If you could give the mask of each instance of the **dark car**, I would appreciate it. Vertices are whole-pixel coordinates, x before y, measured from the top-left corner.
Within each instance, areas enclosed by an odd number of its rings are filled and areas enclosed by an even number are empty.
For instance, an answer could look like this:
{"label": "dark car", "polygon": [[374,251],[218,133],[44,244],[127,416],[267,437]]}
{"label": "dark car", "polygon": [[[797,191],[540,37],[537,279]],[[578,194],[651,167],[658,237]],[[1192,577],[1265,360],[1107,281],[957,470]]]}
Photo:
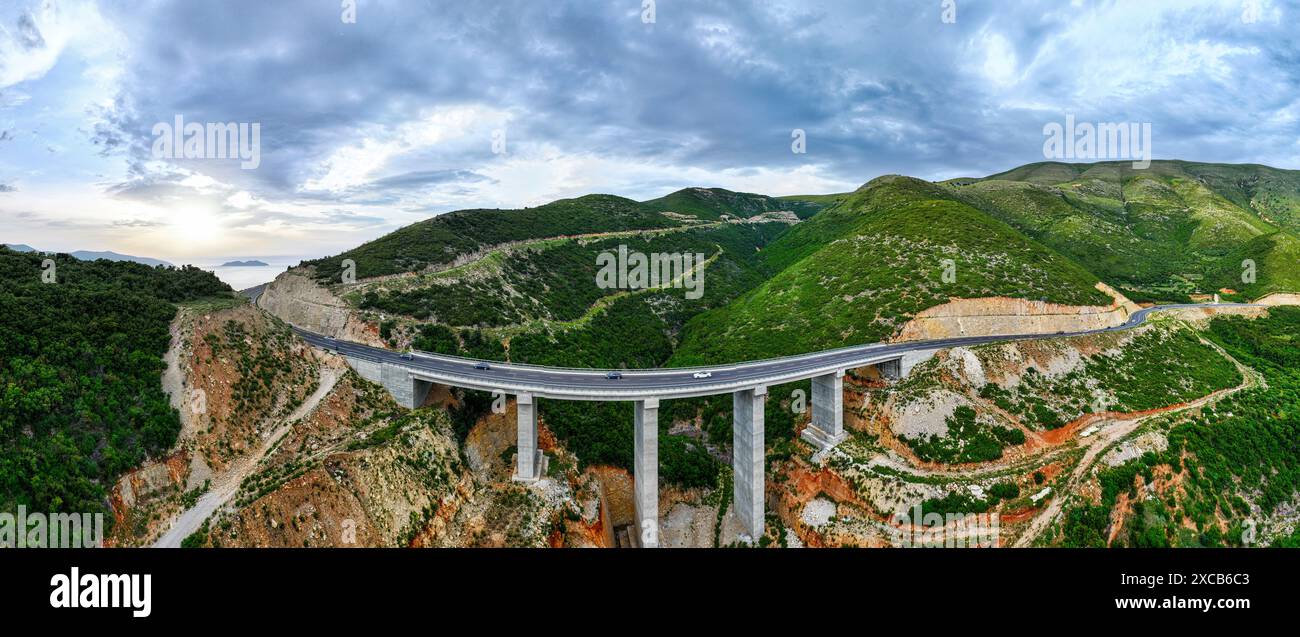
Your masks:
{"label": "dark car", "polygon": [[413,355],[409,352],[405,352],[400,355],[400,359],[407,360],[413,360]]}
{"label": "dark car", "polygon": [[485,362],[479,362],[474,365],[475,370],[490,370],[491,368],[489,363]]}
{"label": "dark car", "polygon": [[611,380],[615,380],[622,379],[623,375],[619,372],[615,371],[611,371],[606,374],[606,378]]}

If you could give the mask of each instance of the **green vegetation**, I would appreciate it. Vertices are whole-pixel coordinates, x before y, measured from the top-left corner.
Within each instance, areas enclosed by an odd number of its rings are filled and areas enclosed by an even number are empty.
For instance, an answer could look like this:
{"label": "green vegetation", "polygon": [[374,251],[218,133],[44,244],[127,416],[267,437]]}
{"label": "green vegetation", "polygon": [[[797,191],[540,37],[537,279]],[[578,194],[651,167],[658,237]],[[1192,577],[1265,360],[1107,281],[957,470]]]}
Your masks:
{"label": "green vegetation", "polygon": [[761,213],[775,211],[791,211],[801,218],[809,218],[822,208],[823,204],[813,200],[789,198],[776,198],[764,195],[734,192],[718,188],[686,188],[657,199],[644,202],[651,209],[694,216],[703,220],[716,220],[725,215],[742,218],[748,218]]}
{"label": "green vegetation", "polygon": [[[633,405],[626,402],[587,402],[550,400],[540,402],[541,415],[549,429],[565,442],[566,448],[579,458],[580,468],[595,465],[609,465],[630,469],[632,465],[633,442]],[[717,463],[699,443],[686,437],[667,434],[671,422],[661,416],[660,421],[659,449],[660,481],[685,487],[711,487],[716,483],[719,469]]]}
{"label": "green vegetation", "polygon": [[232,291],[208,272],[192,268],[154,268],[130,262],[80,261],[66,255],[54,256],[58,283],[42,283],[42,255],[0,249],[0,445],[0,509],[13,510],[19,503],[35,511],[104,512],[109,487],[119,475],[172,447],[181,424],[158,380],[164,368],[162,357],[170,342],[169,324],[176,312],[175,303],[231,295]]}
{"label": "green vegetation", "polygon": [[[673,365],[709,364],[792,354],[879,341],[891,336],[906,320],[925,309],[958,298],[1001,296],[1037,299],[1075,305],[1108,304],[1109,297],[1094,289],[1097,279],[1068,260],[975,209],[953,200],[939,186],[907,178],[881,178],[787,233],[765,251],[765,261],[773,271],[790,264],[771,279],[728,306],[698,316],[688,324],[680,350],[673,355]],[[947,259],[955,266],[955,280],[945,281],[943,276]]]}
{"label": "green vegetation", "polygon": [[[1211,347],[1201,342],[1197,332],[1178,322],[1162,320],[1133,337],[1121,348],[1118,344],[1125,335],[1114,335],[1115,345],[1108,351],[1091,357],[1072,371],[1051,378],[1031,366],[1013,389],[990,383],[981,388],[980,397],[990,401],[1028,426],[1044,430],[1056,429],[1104,406],[1106,411],[1133,412],[1167,406],[1196,399],[1241,384],[1242,378],[1236,366]],[[982,353],[996,350],[998,345],[978,350]]]}
{"label": "green vegetation", "polygon": [[1267,319],[1217,318],[1211,324],[1210,335],[1235,357],[1264,374],[1268,388],[1258,388],[1229,397],[1201,417],[1177,427],[1169,434],[1171,449],[1183,449],[1195,458],[1186,461],[1194,485],[1225,500],[1232,493],[1240,494],[1267,512],[1292,499],[1300,488],[1300,449],[1294,442],[1300,439],[1300,308],[1280,307],[1271,310]]}
{"label": "green vegetation", "polygon": [[[763,245],[786,225],[778,223],[754,225],[727,225],[629,237],[618,237],[591,241],[559,240],[528,248],[515,250],[475,276],[431,277],[415,285],[383,293],[371,289],[358,301],[362,309],[407,316],[451,326],[499,327],[538,321],[574,321],[583,318],[601,298],[628,293],[619,288],[602,288],[597,285],[598,257],[601,253],[616,254],[622,245],[630,253],[692,254],[704,261],[725,250],[732,259],[752,261],[753,248]],[[705,281],[705,291],[712,284],[728,285],[709,276]]]}
{"label": "green vegetation", "polygon": [[946,419],[947,433],[943,436],[905,437],[900,438],[923,460],[948,464],[986,462],[1002,458],[1004,446],[1024,444],[1025,438],[1023,431],[988,423],[979,419],[974,409],[964,405],[956,408],[953,414]]}
{"label": "green vegetation", "polygon": [[[1300,268],[1295,268],[1300,252],[1300,173],[1250,165],[1200,164],[1176,161],[1157,161],[1147,170],[1134,170],[1129,163],[1068,164],[1050,163],[1032,164],[953,190],[962,200],[1068,256],[1108,282],[1133,293],[1134,300],[1178,301],[1193,293],[1212,293],[1224,287],[1254,299],[1271,292],[1300,290]],[[1243,283],[1244,260],[1255,261],[1255,282]]]}
{"label": "green vegetation", "polygon": [[1300,437],[1300,307],[1271,308],[1269,317],[1251,320],[1239,317],[1218,317],[1210,323],[1209,336],[1237,359],[1262,373],[1267,385],[1237,393],[1175,425],[1168,433],[1169,449],[1098,473],[1102,494],[1101,504],[1073,507],[1068,513],[1062,536],[1065,546],[1102,546],[1108,530],[1110,513],[1121,493],[1138,498],[1137,484],[1151,484],[1156,469],[1165,469],[1184,476],[1180,495],[1136,501],[1118,543],[1134,546],[1208,546],[1242,544],[1242,520],[1259,512],[1267,516],[1300,494],[1300,450],[1294,442]]}
{"label": "green vegetation", "polygon": [[692,230],[670,243],[651,243],[653,250],[680,245],[701,245],[689,236],[697,233],[712,246],[710,253],[719,254],[703,270],[703,295],[698,299],[687,299],[682,289],[647,290],[623,294],[583,320],[564,324],[543,324],[511,338],[510,357],[514,362],[577,367],[611,368],[660,366],[669,362],[679,334],[688,320],[706,309],[723,305],[765,279],[766,272],[756,251],[787,227],[782,223],[751,225],[728,225],[716,228]]}
{"label": "green vegetation", "polygon": [[336,256],[302,263],[315,267],[315,276],[322,282],[339,282],[343,259],[353,259],[357,265],[357,279],[422,270],[429,266],[446,264],[487,247],[522,240],[596,233],[670,227],[678,224],[648,207],[630,200],[610,195],[589,195],[583,197],[561,200],[537,207],[518,210],[481,209],[451,212],[406,227]]}
{"label": "green vegetation", "polygon": [[990,500],[977,498],[965,492],[953,491],[941,498],[933,498],[925,500],[921,504],[922,515],[936,513],[941,515],[983,513],[988,511],[996,503]]}

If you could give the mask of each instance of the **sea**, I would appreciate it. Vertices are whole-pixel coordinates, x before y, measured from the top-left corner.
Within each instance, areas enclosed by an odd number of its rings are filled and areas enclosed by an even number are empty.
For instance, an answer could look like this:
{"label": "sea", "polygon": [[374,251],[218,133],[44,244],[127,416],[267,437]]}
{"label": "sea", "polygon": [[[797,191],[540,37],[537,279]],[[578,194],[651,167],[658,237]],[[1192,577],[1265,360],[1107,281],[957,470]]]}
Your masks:
{"label": "sea", "polygon": [[[245,256],[241,257],[216,257],[193,265],[212,272],[221,280],[238,292],[264,283],[269,283],[277,276],[306,258],[289,256],[272,257]],[[223,266],[222,264],[233,261],[258,261],[268,264],[264,266]]]}

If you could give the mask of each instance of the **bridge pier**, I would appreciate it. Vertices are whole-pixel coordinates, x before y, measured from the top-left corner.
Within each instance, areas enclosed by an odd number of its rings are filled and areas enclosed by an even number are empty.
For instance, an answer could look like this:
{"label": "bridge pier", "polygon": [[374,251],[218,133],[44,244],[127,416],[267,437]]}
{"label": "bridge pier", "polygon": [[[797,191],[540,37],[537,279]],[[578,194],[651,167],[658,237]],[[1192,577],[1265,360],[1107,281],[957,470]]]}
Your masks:
{"label": "bridge pier", "polygon": [[512,478],[516,482],[530,483],[539,480],[542,472],[543,456],[538,447],[538,423],[535,399],[531,394],[521,393],[516,396],[517,420],[517,452],[516,471]]}
{"label": "bridge pier", "polygon": [[843,426],[843,384],[844,370],[812,378],[812,415],[810,424],[802,431],[801,437],[811,445],[823,451],[834,447],[847,438]]}
{"label": "bridge pier", "polygon": [[349,364],[362,378],[379,384],[386,389],[398,404],[409,409],[414,409],[423,405],[433,385],[433,382],[417,378],[404,368],[386,363],[375,362],[352,357],[346,357]]}
{"label": "bridge pier", "polygon": [[891,380],[900,380],[903,376],[902,358],[897,359],[887,360],[876,364],[877,369],[884,378]]}
{"label": "bridge pier", "polygon": [[745,533],[755,542],[763,535],[765,519],[764,508],[765,453],[764,434],[765,400],[768,388],[761,386],[754,389],[733,392],[734,423],[733,428],[733,507]]}
{"label": "bridge pier", "polygon": [[659,399],[654,398],[634,402],[634,465],[633,469],[634,489],[637,528],[640,546],[644,548],[658,547],[659,526],[658,521],[658,421]]}

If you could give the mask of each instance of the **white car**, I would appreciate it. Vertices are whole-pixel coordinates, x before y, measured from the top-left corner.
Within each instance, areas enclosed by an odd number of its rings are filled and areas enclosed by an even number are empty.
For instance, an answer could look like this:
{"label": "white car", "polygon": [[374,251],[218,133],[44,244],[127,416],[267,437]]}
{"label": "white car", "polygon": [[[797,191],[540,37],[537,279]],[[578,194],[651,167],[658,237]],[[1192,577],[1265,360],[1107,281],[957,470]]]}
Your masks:
{"label": "white car", "polygon": [[698,379],[704,379],[711,378],[713,373],[709,372],[696,372],[693,374],[693,378]]}

